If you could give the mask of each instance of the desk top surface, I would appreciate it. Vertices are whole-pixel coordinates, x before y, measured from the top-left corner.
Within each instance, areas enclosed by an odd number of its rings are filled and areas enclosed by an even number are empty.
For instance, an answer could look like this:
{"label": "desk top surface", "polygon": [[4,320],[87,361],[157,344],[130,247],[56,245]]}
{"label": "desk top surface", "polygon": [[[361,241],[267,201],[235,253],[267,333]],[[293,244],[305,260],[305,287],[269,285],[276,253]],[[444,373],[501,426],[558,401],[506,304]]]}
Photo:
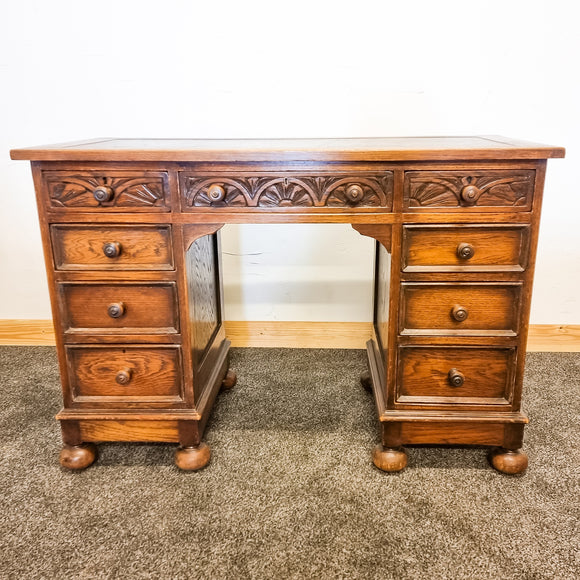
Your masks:
{"label": "desk top surface", "polygon": [[273,161],[387,161],[537,159],[558,158],[564,157],[564,148],[550,146],[498,136],[455,136],[451,137],[391,137],[312,139],[125,139],[103,138],[11,150],[11,158],[17,160],[48,161],[213,161],[230,162],[243,161],[250,162]]}

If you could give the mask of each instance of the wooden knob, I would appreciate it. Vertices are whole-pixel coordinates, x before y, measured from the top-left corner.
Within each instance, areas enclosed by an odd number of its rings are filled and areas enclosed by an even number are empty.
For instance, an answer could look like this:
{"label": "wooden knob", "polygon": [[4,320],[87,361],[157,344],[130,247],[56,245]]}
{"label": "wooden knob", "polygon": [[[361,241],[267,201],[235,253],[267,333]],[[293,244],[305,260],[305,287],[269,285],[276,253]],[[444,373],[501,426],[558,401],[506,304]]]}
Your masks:
{"label": "wooden knob", "polygon": [[467,243],[460,243],[457,247],[457,255],[460,259],[467,260],[471,259],[475,253],[475,249],[471,244]]}
{"label": "wooden knob", "polygon": [[464,202],[470,204],[474,204],[477,200],[481,194],[481,190],[474,185],[466,185],[461,191],[461,197]]}
{"label": "wooden knob", "polygon": [[457,368],[452,368],[448,373],[448,380],[451,386],[456,387],[460,387],[464,384],[465,380],[464,374],[460,372]]}
{"label": "wooden knob", "polygon": [[122,301],[117,303],[113,303],[109,305],[107,311],[108,315],[112,318],[118,318],[122,317],[125,313],[126,309],[125,305]]}
{"label": "wooden knob", "polygon": [[212,184],[207,191],[208,196],[212,202],[220,202],[224,200],[226,195],[226,191],[225,191],[224,187],[218,184]]}
{"label": "wooden knob", "polygon": [[114,193],[111,187],[105,185],[101,185],[96,187],[93,192],[94,199],[100,203],[107,202],[112,200]]}
{"label": "wooden knob", "polygon": [[103,245],[103,252],[106,257],[111,258],[117,258],[121,254],[122,248],[121,244],[117,242],[108,242]]}
{"label": "wooden knob", "polygon": [[118,384],[123,385],[127,385],[131,380],[133,372],[131,368],[125,368],[117,372],[115,379]]}
{"label": "wooden knob", "polygon": [[361,186],[357,184],[352,184],[347,187],[345,194],[349,201],[353,203],[357,203],[361,201],[364,195],[364,192]]}
{"label": "wooden knob", "polygon": [[452,309],[451,314],[454,319],[459,322],[462,322],[467,319],[469,313],[467,309],[467,308],[464,307],[459,305],[455,305]]}

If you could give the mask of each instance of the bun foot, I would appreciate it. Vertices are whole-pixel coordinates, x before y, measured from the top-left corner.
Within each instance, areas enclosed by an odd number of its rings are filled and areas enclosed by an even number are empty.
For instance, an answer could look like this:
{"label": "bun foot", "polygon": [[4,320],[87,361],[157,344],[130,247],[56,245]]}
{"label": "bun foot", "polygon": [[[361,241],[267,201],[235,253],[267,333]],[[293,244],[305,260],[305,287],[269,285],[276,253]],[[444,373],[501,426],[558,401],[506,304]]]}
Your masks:
{"label": "bun foot", "polygon": [[528,466],[528,457],[526,453],[520,450],[514,451],[501,448],[496,448],[490,452],[489,459],[493,467],[497,470],[503,473],[512,475],[522,473],[525,471]]}
{"label": "bun foot", "polygon": [[84,469],[90,466],[95,460],[97,456],[96,446],[93,444],[84,444],[76,446],[64,445],[60,453],[60,457],[59,458],[61,466],[69,469],[78,470]]}
{"label": "bun foot", "polygon": [[405,468],[407,464],[407,454],[404,448],[386,448],[381,445],[377,445],[373,451],[373,462],[375,466],[383,471],[390,472],[398,472]]}
{"label": "bun foot", "polygon": [[367,370],[362,373],[361,372],[360,380],[361,384],[365,390],[369,391],[367,392],[372,392],[372,381],[370,371]]}
{"label": "bun foot", "polygon": [[209,464],[211,454],[209,446],[207,444],[202,442],[197,447],[179,447],[175,453],[175,463],[177,467],[183,470],[193,471],[200,470]]}
{"label": "bun foot", "polygon": [[236,385],[237,381],[237,376],[235,372],[231,370],[228,370],[222,382],[222,387],[223,389],[228,390],[232,388]]}

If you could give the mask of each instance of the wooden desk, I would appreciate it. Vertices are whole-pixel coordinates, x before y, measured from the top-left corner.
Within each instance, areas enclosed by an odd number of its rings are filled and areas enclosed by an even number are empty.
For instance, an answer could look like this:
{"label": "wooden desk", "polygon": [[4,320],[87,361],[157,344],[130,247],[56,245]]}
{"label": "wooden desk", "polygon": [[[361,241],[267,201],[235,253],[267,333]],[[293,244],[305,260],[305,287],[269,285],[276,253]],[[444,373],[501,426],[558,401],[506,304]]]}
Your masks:
{"label": "wooden desk", "polygon": [[546,158],[564,157],[564,149],[496,137],[343,139],[329,140],[96,140],[11,151],[12,158],[31,160],[39,211],[62,381],[64,406],[59,415],[64,445],[60,458],[62,466],[80,470],[94,462],[98,441],[155,441],[179,443],[175,461],[181,469],[200,469],[208,463],[211,453],[201,437],[218,390],[234,386],[237,377],[228,367],[228,341],[224,333],[219,230],[226,223],[349,223],[361,234],[376,239],[374,322],[375,338],[367,343],[369,370],[363,374],[362,383],[374,392],[383,439],[372,455],[377,468],[394,472],[406,467],[405,444],[492,445],[491,464],[504,473],[519,473],[527,467],[527,456],[520,449],[527,417],[520,409],[525,350]]}

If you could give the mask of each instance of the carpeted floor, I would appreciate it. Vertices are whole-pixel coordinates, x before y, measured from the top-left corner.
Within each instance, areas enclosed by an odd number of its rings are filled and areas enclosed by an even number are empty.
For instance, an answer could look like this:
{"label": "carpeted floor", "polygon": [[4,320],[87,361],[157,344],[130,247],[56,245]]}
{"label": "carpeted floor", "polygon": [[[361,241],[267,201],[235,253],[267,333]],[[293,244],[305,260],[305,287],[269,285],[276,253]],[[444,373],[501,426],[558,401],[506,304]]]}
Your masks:
{"label": "carpeted floor", "polygon": [[532,419],[525,439],[531,467],[523,477],[502,476],[488,467],[485,449],[411,448],[408,469],[397,475],[381,473],[371,465],[370,452],[378,437],[373,400],[359,385],[358,377],[365,364],[364,351],[241,349],[232,351],[231,365],[238,373],[238,386],[219,397],[205,436],[214,453],[210,466],[199,473],[181,473],[174,465],[172,444],[102,444],[98,463],[82,473],[64,472],[57,463],[61,435],[53,416],[60,408],[60,395],[55,350],[47,347],[1,347],[0,352],[1,425],[0,489],[0,578],[163,578],[223,579],[330,578],[572,579],[580,577],[580,442],[579,415],[580,354],[529,354],[526,373],[526,408]]}

